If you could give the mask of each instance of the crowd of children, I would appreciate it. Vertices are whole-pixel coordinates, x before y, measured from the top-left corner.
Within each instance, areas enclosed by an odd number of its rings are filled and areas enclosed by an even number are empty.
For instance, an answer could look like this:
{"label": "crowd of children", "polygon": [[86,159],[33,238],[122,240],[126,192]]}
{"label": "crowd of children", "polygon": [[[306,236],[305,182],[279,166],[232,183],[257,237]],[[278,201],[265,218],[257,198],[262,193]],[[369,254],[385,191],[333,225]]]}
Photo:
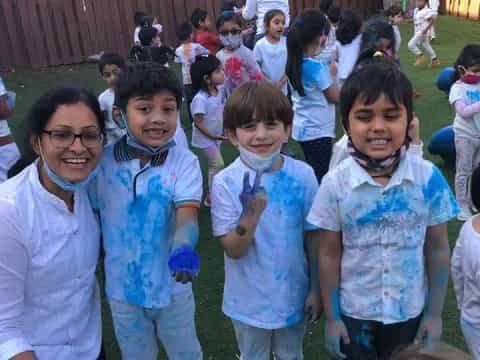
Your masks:
{"label": "crowd of children", "polygon": [[[480,206],[480,44],[465,45],[455,64],[455,81],[448,98],[456,113],[454,122],[456,154],[455,198],[438,167],[423,158],[418,122],[412,105],[415,92],[400,63],[402,8],[394,4],[381,16],[364,23],[356,11],[337,7],[332,0],[321,0],[320,9],[305,9],[290,21],[288,1],[248,1],[244,8],[234,9],[229,1],[215,22],[218,37],[212,30],[212,20],[206,10],[194,9],[189,21],[177,26],[179,45],[175,50],[161,42],[162,27],[155,17],[137,11],[133,40],[127,63],[120,54],[104,53],[99,60],[99,71],[108,87],[97,99],[105,119],[103,155],[87,186],[90,203],[99,218],[104,254],[105,290],[122,359],[157,359],[159,340],[172,360],[203,359],[195,324],[195,303],[191,283],[199,272],[200,259],[195,250],[199,236],[198,210],[202,203],[211,210],[213,236],[217,237],[224,251],[225,277],[222,310],[231,320],[242,359],[303,359],[303,338],[307,323],[325,317],[325,347],[332,357],[348,359],[404,359],[398,351],[415,342],[429,347],[439,343],[450,264],[447,222],[456,217],[465,221],[453,254],[452,275],[461,315],[461,327],[472,354],[480,360],[480,333],[478,269],[480,218],[472,215]],[[417,66],[425,60],[421,45],[429,55],[432,68],[440,63],[430,43],[439,4],[416,0],[413,38],[407,43]],[[15,109],[15,94],[7,91],[0,77],[0,183],[19,156],[6,121]],[[185,102],[192,124],[191,144],[208,162],[208,176],[203,182],[199,161],[190,150],[180,122],[180,107]],[[256,39],[253,50],[244,45],[241,15],[248,21],[256,10],[258,16]],[[300,145],[305,162],[286,155],[282,150],[291,137]],[[231,142],[240,155],[227,165],[221,151],[222,142]],[[87,146],[88,134],[67,134],[72,146]],[[1,327],[9,322],[0,315],[0,360],[9,340]],[[334,145],[336,122],[343,126],[344,136]],[[55,171],[46,171],[56,185],[66,183]],[[180,80],[169,66],[173,61],[181,65]],[[0,256],[0,280],[4,267]],[[59,187],[71,192],[78,187]],[[208,191],[202,196],[204,182]]]}

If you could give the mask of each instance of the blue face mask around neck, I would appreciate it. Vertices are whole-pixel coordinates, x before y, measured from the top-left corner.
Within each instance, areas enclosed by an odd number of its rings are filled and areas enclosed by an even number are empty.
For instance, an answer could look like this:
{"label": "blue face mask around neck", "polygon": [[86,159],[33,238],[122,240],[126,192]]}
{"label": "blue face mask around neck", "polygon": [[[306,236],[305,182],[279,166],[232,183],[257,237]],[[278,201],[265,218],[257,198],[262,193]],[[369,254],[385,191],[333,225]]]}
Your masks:
{"label": "blue face mask around neck", "polygon": [[41,145],[39,143],[40,152],[43,165],[43,168],[50,180],[64,191],[73,192],[86,188],[88,185],[95,177],[98,173],[100,168],[98,164],[90,173],[85,179],[77,182],[71,182],[63,178],[54,172],[49,166],[46,161],[41,149]]}

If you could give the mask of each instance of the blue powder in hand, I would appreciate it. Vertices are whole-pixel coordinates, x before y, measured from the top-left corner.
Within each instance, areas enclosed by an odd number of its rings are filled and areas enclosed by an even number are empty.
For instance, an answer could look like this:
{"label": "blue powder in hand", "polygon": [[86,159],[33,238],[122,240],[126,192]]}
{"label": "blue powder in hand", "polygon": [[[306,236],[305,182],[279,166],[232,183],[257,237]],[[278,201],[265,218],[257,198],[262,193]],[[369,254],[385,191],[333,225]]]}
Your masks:
{"label": "blue powder in hand", "polygon": [[172,252],[168,261],[168,265],[170,272],[188,272],[196,276],[198,274],[200,265],[200,258],[193,248],[188,245],[183,245]]}

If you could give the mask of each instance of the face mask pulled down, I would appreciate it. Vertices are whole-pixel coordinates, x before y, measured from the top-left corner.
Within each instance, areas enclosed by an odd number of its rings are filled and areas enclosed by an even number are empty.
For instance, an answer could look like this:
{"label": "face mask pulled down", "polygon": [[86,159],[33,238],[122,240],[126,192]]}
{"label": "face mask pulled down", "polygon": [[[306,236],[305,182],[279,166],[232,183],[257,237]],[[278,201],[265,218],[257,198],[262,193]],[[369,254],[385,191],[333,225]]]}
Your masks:
{"label": "face mask pulled down", "polygon": [[264,172],[268,170],[273,166],[280,155],[280,148],[273,153],[265,157],[263,157],[250,151],[239,145],[238,148],[240,154],[240,158],[245,162],[245,164],[254,170],[260,172]]}

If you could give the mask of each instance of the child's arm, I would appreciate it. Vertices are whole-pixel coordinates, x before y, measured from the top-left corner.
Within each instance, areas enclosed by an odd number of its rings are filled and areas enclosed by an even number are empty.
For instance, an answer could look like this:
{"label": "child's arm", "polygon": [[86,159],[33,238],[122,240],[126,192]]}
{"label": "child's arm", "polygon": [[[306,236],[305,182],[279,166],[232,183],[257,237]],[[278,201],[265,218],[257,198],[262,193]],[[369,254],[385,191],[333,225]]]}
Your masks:
{"label": "child's arm", "polygon": [[253,52],[248,49],[245,49],[249,52],[243,52],[246,56],[245,61],[246,69],[250,77],[250,80],[264,80],[265,78],[257,62],[253,53]]}
{"label": "child's arm", "polygon": [[14,108],[10,108],[7,103],[7,96],[6,94],[2,96],[0,96],[0,119],[5,119],[9,117],[14,111]]}
{"label": "child's arm", "polygon": [[342,248],[341,233],[322,229],[319,235],[321,239],[319,247],[319,269],[321,288],[321,292],[325,315],[325,345],[328,352],[332,355],[338,358],[346,358],[346,356],[340,352],[340,339],[345,345],[350,342],[346,327],[340,316],[339,282],[340,276],[340,268],[342,252]]}
{"label": "child's arm", "polygon": [[453,253],[451,261],[451,275],[456,296],[458,308],[461,309],[464,297],[464,281],[463,262],[463,258],[465,255],[463,250],[463,246],[462,231],[457,240]]}
{"label": "child's arm", "polygon": [[260,217],[267,204],[266,193],[260,185],[261,173],[257,173],[255,179],[253,187],[250,186],[248,171],[244,176],[242,193],[240,195],[240,199],[243,209],[239,220],[235,228],[221,238],[221,243],[227,255],[234,259],[238,259],[245,255],[253,242],[255,231],[260,219]]}
{"label": "child's arm", "polygon": [[305,312],[307,321],[312,322],[318,320],[321,314],[322,310],[319,276],[319,265],[318,260],[320,237],[320,233],[317,229],[316,231],[306,231],[304,236],[305,238],[305,251],[308,264],[309,276],[309,292],[305,304]]}
{"label": "child's arm", "polygon": [[415,339],[416,343],[424,341],[430,347],[440,340],[442,329],[442,312],[448,283],[449,265],[450,251],[448,242],[447,227],[447,222],[429,226],[427,229],[424,249],[428,286],[428,294],[422,320]]}
{"label": "child's arm", "polygon": [[464,101],[462,100],[456,100],[453,105],[454,105],[455,112],[461,116],[463,118],[468,118],[472,117],[477,114],[480,113],[480,101],[474,103],[470,105],[466,105]]}
{"label": "child's arm", "polygon": [[189,207],[178,207],[175,212],[175,221],[176,225],[172,250],[169,260],[169,268],[176,281],[184,283],[190,282],[197,275],[199,268],[199,260],[198,256],[193,249],[197,243],[199,235],[198,224],[198,212],[197,208]]}
{"label": "child's arm", "polygon": [[220,135],[216,135],[209,131],[204,121],[204,114],[196,114],[193,116],[193,120],[196,128],[204,135],[208,138],[212,140],[227,140],[226,136]]}
{"label": "child's arm", "polygon": [[334,84],[332,85],[323,91],[326,98],[328,102],[333,103],[335,104],[339,102],[339,94],[338,87]]}
{"label": "child's arm", "polygon": [[257,8],[257,0],[246,0],[246,3],[242,9],[242,17],[246,20],[248,21],[253,19],[255,17]]}

